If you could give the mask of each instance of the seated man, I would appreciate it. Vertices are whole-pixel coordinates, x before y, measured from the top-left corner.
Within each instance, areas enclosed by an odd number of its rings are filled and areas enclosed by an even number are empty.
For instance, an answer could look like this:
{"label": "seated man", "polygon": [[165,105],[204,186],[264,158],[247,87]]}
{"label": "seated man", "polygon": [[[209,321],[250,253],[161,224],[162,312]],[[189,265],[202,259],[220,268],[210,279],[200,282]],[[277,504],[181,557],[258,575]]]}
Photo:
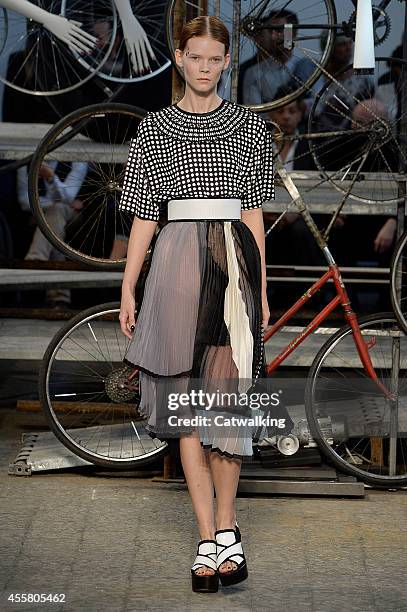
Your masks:
{"label": "seated man", "polygon": [[[396,231],[396,218],[385,215],[353,215],[346,220],[347,234],[350,238],[351,257],[354,264],[363,261],[373,261],[380,266],[389,266],[391,257],[391,248],[394,243]],[[362,168],[362,172],[372,172],[389,173],[398,171],[398,155],[399,149],[396,141],[392,138],[377,150],[373,150],[368,156]],[[386,106],[379,100],[372,98],[359,103],[354,107],[352,115],[352,129],[356,129],[361,126],[369,126],[377,117],[387,120],[388,116]],[[360,155],[366,145],[366,137],[360,140],[359,147],[354,140],[352,147]]]}
{"label": "seated man", "polygon": [[[281,97],[278,92],[282,87],[296,89],[306,81],[315,70],[314,64],[306,57],[294,53],[293,49],[285,49],[284,44],[284,34],[283,29],[269,29],[263,29],[261,40],[261,51],[246,64],[244,73],[241,77],[240,88],[243,104],[259,104],[272,101]],[[298,16],[290,10],[273,10],[262,20],[264,24],[282,25],[289,24],[294,26],[298,25]],[[306,95],[310,97],[310,93]]]}
{"label": "seated man", "polygon": [[[266,239],[266,262],[271,264],[321,266],[325,265],[325,259],[300,213],[288,212],[282,218]],[[275,153],[287,170],[316,170],[312,156],[306,139],[293,140],[288,138],[299,134],[299,127],[306,107],[303,100],[297,99],[289,104],[269,112],[269,119],[277,123],[287,138],[274,144]],[[297,298],[308,288],[309,283],[284,283],[284,299],[286,303]],[[271,226],[279,215],[265,212],[263,216],[266,228]],[[329,215],[312,215],[317,225],[325,226],[329,219]],[[286,95],[285,91],[279,89],[279,97]],[[338,220],[336,229],[342,226],[342,221]],[[273,292],[273,287],[269,290]]]}
{"label": "seated man", "polygon": [[[40,170],[40,183],[39,187],[40,195],[40,204],[49,225],[57,236],[64,239],[67,224],[83,206],[82,201],[75,199],[87,174],[88,164],[84,162],[61,163],[51,160],[41,165]],[[36,227],[32,241],[25,258],[27,260],[37,260],[41,261],[56,260],[65,260],[65,256],[52,245],[38,227]],[[27,167],[23,166],[17,170],[17,198],[22,210],[30,210],[28,191],[28,176]],[[71,299],[69,289],[48,289],[47,294],[47,301],[50,306],[57,306],[69,304]]]}

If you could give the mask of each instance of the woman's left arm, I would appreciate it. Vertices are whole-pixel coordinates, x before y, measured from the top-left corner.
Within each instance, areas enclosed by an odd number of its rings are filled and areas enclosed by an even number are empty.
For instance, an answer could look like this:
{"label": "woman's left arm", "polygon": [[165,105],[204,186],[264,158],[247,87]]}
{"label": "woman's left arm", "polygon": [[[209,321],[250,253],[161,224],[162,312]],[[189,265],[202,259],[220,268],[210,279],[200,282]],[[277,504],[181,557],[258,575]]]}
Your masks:
{"label": "woman's left arm", "polygon": [[261,284],[262,306],[262,315],[264,328],[267,327],[270,315],[267,297],[266,263],[265,262],[265,232],[263,220],[263,215],[262,206],[248,210],[242,210],[242,220],[249,228],[254,236],[260,252],[261,260]]}

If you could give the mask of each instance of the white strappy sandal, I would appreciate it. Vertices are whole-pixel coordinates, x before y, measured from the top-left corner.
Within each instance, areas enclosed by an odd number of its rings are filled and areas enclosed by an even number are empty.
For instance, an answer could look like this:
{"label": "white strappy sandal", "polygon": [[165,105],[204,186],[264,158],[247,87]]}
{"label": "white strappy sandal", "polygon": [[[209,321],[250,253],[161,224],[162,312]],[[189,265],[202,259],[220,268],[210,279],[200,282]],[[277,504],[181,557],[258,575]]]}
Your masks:
{"label": "white strappy sandal", "polygon": [[241,540],[241,535],[237,522],[234,529],[227,529],[217,530],[215,533],[217,548],[217,557],[216,566],[219,571],[220,565],[226,561],[231,561],[237,564],[237,568],[227,572],[222,572],[218,571],[219,578],[223,586],[228,586],[239,583],[248,577],[248,571],[245,557],[243,552]]}
{"label": "white strappy sandal", "polygon": [[[218,592],[218,576],[216,558],[217,543],[213,540],[201,540],[198,544],[197,555],[191,569],[192,581],[192,590],[195,592]],[[214,574],[206,575],[196,574],[195,570],[204,566],[214,570]]]}

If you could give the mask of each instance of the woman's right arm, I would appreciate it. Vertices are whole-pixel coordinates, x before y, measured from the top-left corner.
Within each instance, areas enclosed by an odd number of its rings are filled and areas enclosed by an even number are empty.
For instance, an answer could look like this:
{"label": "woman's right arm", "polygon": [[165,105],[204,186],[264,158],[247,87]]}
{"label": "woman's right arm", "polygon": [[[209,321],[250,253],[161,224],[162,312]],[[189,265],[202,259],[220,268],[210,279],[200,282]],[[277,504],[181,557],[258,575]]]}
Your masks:
{"label": "woman's right arm", "polygon": [[157,226],[157,221],[142,219],[135,216],[133,222],[129,238],[126,265],[123,277],[122,288],[120,313],[119,318],[122,333],[131,340],[132,334],[130,331],[131,325],[135,326],[135,289],[145,258],[148,249]]}

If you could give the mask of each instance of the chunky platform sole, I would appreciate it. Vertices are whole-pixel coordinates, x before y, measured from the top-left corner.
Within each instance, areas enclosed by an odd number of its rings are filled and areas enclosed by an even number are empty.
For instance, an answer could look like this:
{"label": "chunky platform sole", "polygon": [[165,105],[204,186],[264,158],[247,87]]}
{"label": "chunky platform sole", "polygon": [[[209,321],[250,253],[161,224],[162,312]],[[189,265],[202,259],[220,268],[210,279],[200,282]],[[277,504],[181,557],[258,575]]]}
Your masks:
{"label": "chunky platform sole", "polygon": [[[217,546],[215,540],[201,540],[198,544],[196,560],[191,568],[192,588],[193,592],[200,592],[204,593],[217,592],[218,588],[219,579],[216,567],[216,550]],[[202,567],[206,567],[213,570],[215,573],[208,575],[202,575],[196,574],[196,570]]]}
{"label": "chunky platform sole", "polygon": [[223,587],[224,586],[229,586],[234,585],[243,581],[248,578],[248,569],[246,563],[244,563],[235,570],[228,572],[222,573],[224,572],[219,572],[219,579]]}
{"label": "chunky platform sole", "polygon": [[195,592],[209,593],[218,591],[219,581],[218,575],[217,573],[210,575],[198,575],[191,569],[192,583],[192,590]]}
{"label": "chunky platform sole", "polygon": [[[215,537],[217,544],[217,569],[222,586],[229,586],[237,584],[248,578],[248,569],[244,553],[242,547],[240,530],[236,522],[234,529],[224,529],[215,531]],[[237,566],[234,570],[226,572],[220,572],[219,567],[226,561],[236,562]]]}

